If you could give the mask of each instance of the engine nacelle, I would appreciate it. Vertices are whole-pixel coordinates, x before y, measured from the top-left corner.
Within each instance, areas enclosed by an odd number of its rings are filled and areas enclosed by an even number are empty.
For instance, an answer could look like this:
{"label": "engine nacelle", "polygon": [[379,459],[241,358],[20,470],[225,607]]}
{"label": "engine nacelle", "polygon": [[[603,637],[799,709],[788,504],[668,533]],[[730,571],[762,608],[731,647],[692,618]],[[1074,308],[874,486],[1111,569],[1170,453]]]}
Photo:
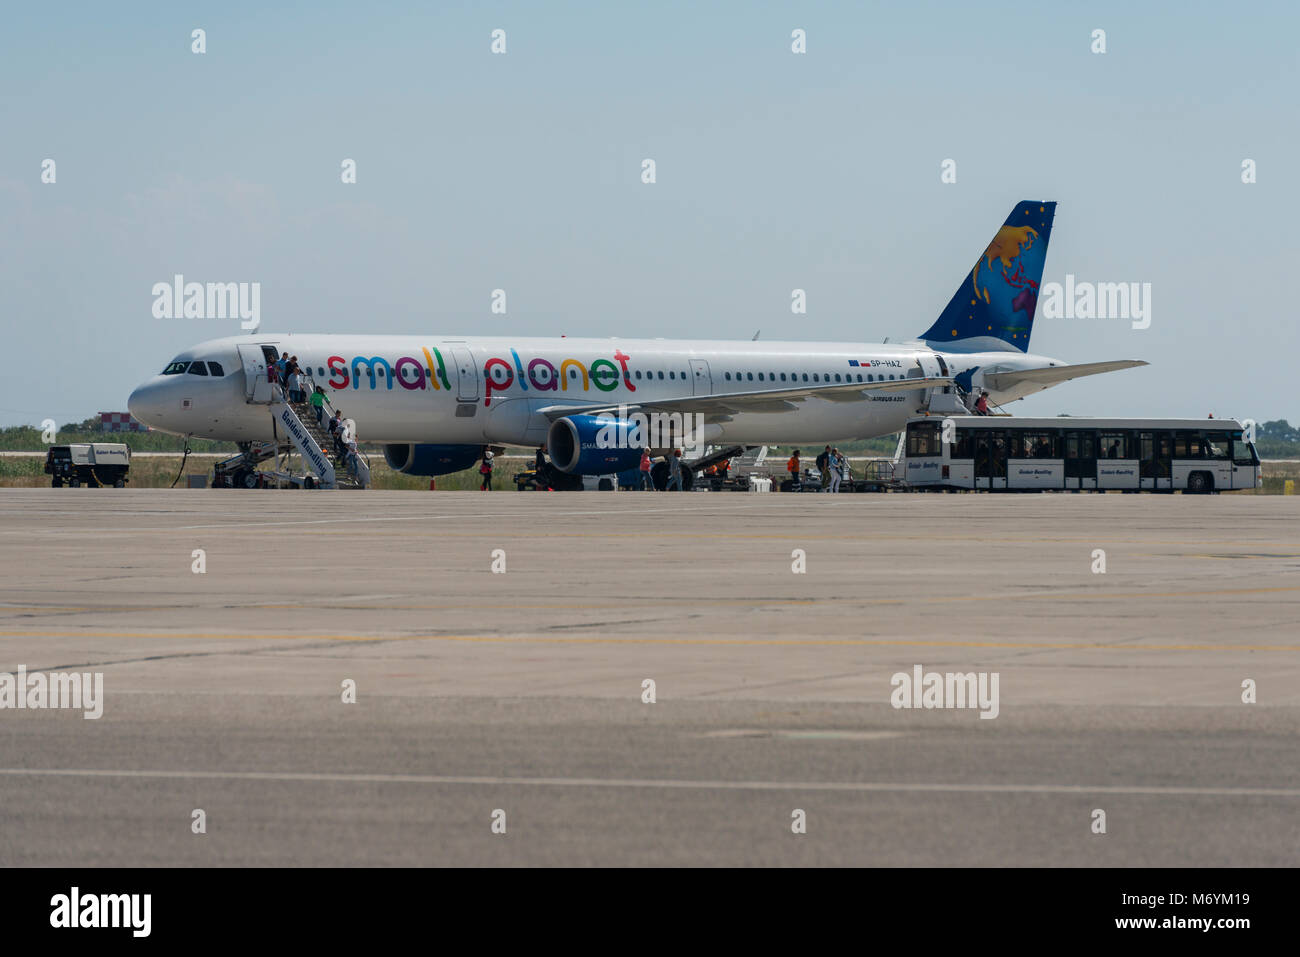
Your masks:
{"label": "engine nacelle", "polygon": [[384,445],[385,462],[395,471],[408,475],[435,476],[461,471],[470,467],[479,459],[482,453],[482,447],[472,445],[420,444],[397,443]]}
{"label": "engine nacelle", "polygon": [[628,448],[628,436],[632,428],[629,422],[609,416],[574,415],[555,420],[549,428],[547,446],[551,461],[557,469],[568,474],[599,475],[621,471],[639,466],[642,448]]}

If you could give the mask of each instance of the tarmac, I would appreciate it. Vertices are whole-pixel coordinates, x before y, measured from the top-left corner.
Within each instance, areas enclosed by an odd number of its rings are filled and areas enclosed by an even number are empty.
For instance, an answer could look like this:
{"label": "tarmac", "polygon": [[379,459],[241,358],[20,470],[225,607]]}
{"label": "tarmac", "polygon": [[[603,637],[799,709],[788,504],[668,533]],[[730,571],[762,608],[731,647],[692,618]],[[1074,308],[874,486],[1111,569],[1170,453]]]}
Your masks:
{"label": "tarmac", "polygon": [[[79,709],[0,709],[0,865],[434,865],[1296,866],[1300,852],[1300,499],[1282,496],[884,495],[1,489],[0,510],[0,671],[103,673],[103,717],[86,721]],[[997,707],[894,708],[916,670],[997,677]]]}

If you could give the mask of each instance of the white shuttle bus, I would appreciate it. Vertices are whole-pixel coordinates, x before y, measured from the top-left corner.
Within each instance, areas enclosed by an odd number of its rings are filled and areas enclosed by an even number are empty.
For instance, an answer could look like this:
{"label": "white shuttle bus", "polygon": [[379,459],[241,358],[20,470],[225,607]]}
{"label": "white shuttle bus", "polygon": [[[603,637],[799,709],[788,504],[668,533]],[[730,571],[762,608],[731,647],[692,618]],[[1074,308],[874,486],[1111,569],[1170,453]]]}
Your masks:
{"label": "white shuttle bus", "polygon": [[895,474],[911,487],[998,491],[1098,491],[1214,493],[1225,490],[1256,488],[1262,484],[1258,454],[1238,421],[1225,419],[1171,419],[1025,418],[1005,416],[933,416],[910,419],[902,436]]}

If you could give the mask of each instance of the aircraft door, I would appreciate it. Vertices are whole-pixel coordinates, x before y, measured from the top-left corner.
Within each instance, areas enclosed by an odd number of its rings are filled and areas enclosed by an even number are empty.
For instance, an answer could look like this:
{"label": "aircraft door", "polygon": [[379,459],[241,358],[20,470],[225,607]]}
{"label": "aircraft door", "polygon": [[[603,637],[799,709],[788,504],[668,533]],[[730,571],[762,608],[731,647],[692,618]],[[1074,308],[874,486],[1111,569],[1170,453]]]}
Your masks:
{"label": "aircraft door", "polygon": [[[256,403],[271,403],[274,398],[271,380],[268,373],[268,357],[262,345],[246,345],[242,344],[236,347],[244,370],[246,401]],[[264,347],[274,353],[274,346],[269,345]]]}
{"label": "aircraft door", "polygon": [[707,361],[700,359],[690,359],[689,363],[692,376],[692,395],[708,395],[713,394],[710,369]]}
{"label": "aircraft door", "polygon": [[[920,375],[927,378],[940,377],[947,377],[949,373],[946,362],[937,353],[918,356],[917,363]],[[945,394],[952,392],[950,385],[941,388],[932,387],[923,391],[921,404],[922,408],[928,407],[936,390]],[[909,377],[912,377],[912,372],[908,372]]]}
{"label": "aircraft door", "polygon": [[466,349],[456,348],[451,350],[451,354],[457,373],[457,397],[459,402],[477,402],[479,395],[479,380],[477,367],[472,354]]}

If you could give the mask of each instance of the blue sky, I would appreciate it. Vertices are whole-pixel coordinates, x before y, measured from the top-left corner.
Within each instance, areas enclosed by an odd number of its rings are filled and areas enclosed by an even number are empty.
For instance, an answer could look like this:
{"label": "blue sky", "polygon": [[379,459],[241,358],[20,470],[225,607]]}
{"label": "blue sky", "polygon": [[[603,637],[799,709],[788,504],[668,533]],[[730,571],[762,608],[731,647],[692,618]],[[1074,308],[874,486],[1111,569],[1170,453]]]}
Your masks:
{"label": "blue sky", "polygon": [[[72,419],[123,408],[130,388],[192,342],[238,332],[237,322],[153,318],[151,286],[180,272],[193,281],[260,281],[264,331],[703,337],[872,341],[913,336],[928,328],[1018,199],[1058,201],[1045,281],[1151,282],[1153,321],[1036,319],[1031,350],[1075,362],[1141,357],[1152,367],[1069,384],[1017,405],[1015,412],[1300,417],[1288,359],[1300,347],[1288,281],[1299,256],[1300,74],[1295,53],[1300,17],[1294,4],[884,4],[653,3],[299,4],[69,4],[8,10],[0,45],[0,295],[8,360],[0,386],[0,424]],[[791,289],[807,289],[808,316],[789,314]],[[489,314],[492,289],[508,292],[508,315]],[[340,183],[342,159],[357,160],[358,183]],[[790,53],[792,29],[807,31],[807,55]],[[506,30],[508,54],[489,53],[494,28]],[[1241,184],[1242,159],[1257,161],[1258,183]],[[639,182],[644,157],[656,160],[658,183]],[[940,183],[940,163],[957,160],[957,184]],[[207,53],[190,53],[193,28],[207,30]],[[57,184],[40,183],[43,159],[57,161]],[[1107,53],[1089,52],[1094,28],[1107,31]]]}

